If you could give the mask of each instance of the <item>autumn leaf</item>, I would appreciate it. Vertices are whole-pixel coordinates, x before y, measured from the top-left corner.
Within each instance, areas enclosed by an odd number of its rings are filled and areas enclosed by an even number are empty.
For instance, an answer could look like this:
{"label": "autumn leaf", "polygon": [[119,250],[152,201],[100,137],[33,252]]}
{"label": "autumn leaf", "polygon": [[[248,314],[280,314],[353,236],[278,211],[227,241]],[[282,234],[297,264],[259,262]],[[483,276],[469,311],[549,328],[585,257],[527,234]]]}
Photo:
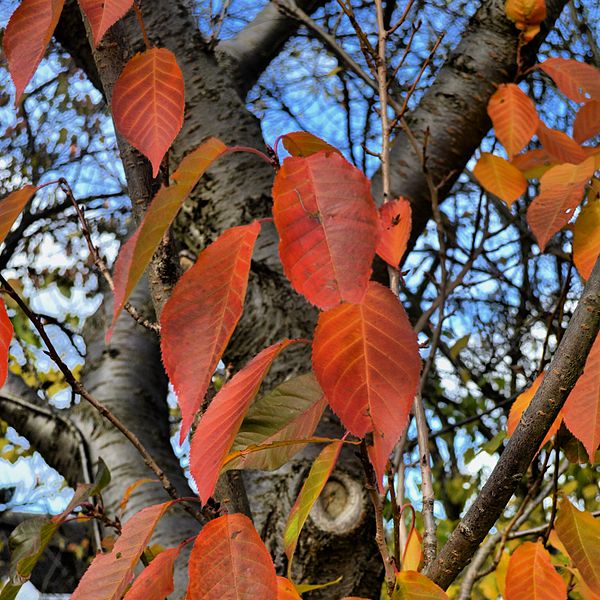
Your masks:
{"label": "autumn leaf", "polygon": [[541,24],[546,17],[546,5],[545,0],[507,0],[505,6],[506,17],[514,22],[516,27],[523,32],[521,35],[524,42],[526,43],[530,41],[539,33]]}
{"label": "autumn leaf", "polygon": [[295,157],[307,157],[320,151],[325,151],[329,153],[338,153],[341,157],[341,152],[336,148],[314,135],[303,131],[289,133],[281,136],[281,141],[288,152]]}
{"label": "autumn leaf", "polygon": [[376,250],[377,254],[391,266],[397,269],[406,250],[411,231],[412,223],[412,214],[410,202],[406,199],[401,197],[401,198],[384,203],[379,209],[379,216],[381,224],[381,235]]}
{"label": "autumn leaf", "polygon": [[4,33],[3,44],[10,74],[16,89],[15,104],[19,102],[25,88],[35,72],[44,55],[62,11],[64,0],[22,0],[10,18]]}
{"label": "autumn leaf", "polygon": [[563,94],[575,102],[586,102],[591,99],[594,100],[600,100],[600,70],[589,64],[577,60],[561,58],[550,58],[536,65],[550,76]]}
{"label": "autumn leaf", "polygon": [[177,546],[163,551],[157,555],[135,580],[131,587],[124,596],[124,600],[163,600],[174,591],[173,575],[174,563],[180,552],[182,546]]}
{"label": "autumn leaf", "polygon": [[553,166],[552,160],[546,151],[541,148],[530,150],[516,156],[510,161],[513,166],[520,170],[527,179],[538,179],[549,169]]}
{"label": "autumn leaf", "polygon": [[[513,435],[524,413],[529,406],[544,377],[544,372],[535,379],[532,385],[523,392],[516,398],[511,407],[508,418],[507,427],[507,433],[509,437]],[[550,428],[542,442],[540,447],[544,446],[554,435],[558,430],[562,421],[562,414],[559,414]]]}
{"label": "autumn leaf", "polygon": [[588,102],[579,108],[574,121],[573,128],[573,139],[580,144],[600,133],[600,100],[594,100]]}
{"label": "autumn leaf", "polygon": [[325,486],[337,461],[343,442],[339,441],[325,446],[313,463],[307,477],[291,510],[287,520],[284,532],[284,550],[288,560],[288,576],[291,571],[292,558],[302,529],[311,510]]}
{"label": "autumn leaf", "polygon": [[108,29],[126,14],[133,4],[133,0],[78,0],[82,10],[85,14],[90,24],[93,35],[94,45],[97,46]]}
{"label": "autumn leaf", "polygon": [[[573,228],[573,259],[579,273],[583,279],[587,280],[591,274],[594,265],[600,253],[600,197],[596,191],[594,194],[594,185],[592,185],[592,189],[588,197],[588,201],[578,216]],[[596,187],[600,192],[600,180],[594,180],[597,181]]]}
{"label": "autumn leaf", "polygon": [[187,600],[240,600],[244,599],[277,600],[277,582],[274,565],[269,553],[249,518],[241,514],[230,514],[210,521],[203,527],[194,544],[189,561],[189,585],[186,596]]}
{"label": "autumn leaf", "polygon": [[150,160],[153,168],[153,177],[157,176],[162,160],[182,126],[184,114],[184,83],[183,76],[173,53],[165,48],[152,48],[134,56],[126,65],[114,86],[112,101],[112,113],[116,129],[136,148]]}
{"label": "autumn leaf", "polygon": [[586,584],[594,593],[600,594],[600,551],[600,522],[593,517],[590,513],[578,510],[567,498],[563,498],[560,503],[555,524],[555,528],[560,540],[564,545]]}
{"label": "autumn leaf", "polygon": [[482,153],[472,172],[482,186],[487,191],[503,200],[510,207],[525,191],[527,187],[527,181],[521,171],[504,159],[489,153]]}
{"label": "autumn leaf", "polygon": [[0,388],[5,384],[8,374],[8,370],[9,350],[14,330],[6,309],[4,302],[0,299]]}
{"label": "autumn leaf", "polygon": [[438,586],[426,576],[415,571],[406,571],[397,572],[395,586],[390,600],[448,600],[448,595]]}
{"label": "autumn leaf", "polygon": [[544,123],[540,121],[537,130],[537,135],[539,140],[553,162],[558,163],[570,163],[577,164],[586,159],[587,155],[582,147],[565,133],[554,129],[548,128]]}
{"label": "autumn leaf", "polygon": [[278,576],[277,579],[277,600],[302,600],[296,589],[293,584],[289,579],[284,577]]}
{"label": "autumn leaf", "polygon": [[71,600],[115,600],[121,597],[132,580],[134,573],[134,569],[143,551],[148,544],[157,524],[172,503],[170,502],[146,507],[131,517],[124,525],[121,534],[114,545],[111,552],[104,554],[97,554],[80,581],[76,589],[71,596]]}
{"label": "autumn leaf", "polygon": [[510,558],[506,577],[505,600],[524,600],[525,598],[533,600],[567,600],[566,584],[554,568],[551,562],[550,555],[541,542],[536,543],[525,542],[514,551]]}
{"label": "autumn leaf", "polygon": [[254,244],[260,232],[260,224],[255,222],[249,225],[234,227],[227,230],[220,237],[201,252],[196,262],[178,281],[161,314],[161,348],[163,361],[170,381],[174,387],[182,414],[180,444],[187,434],[195,415],[202,403],[220,359],[242,314]]}
{"label": "autumn leaf", "polygon": [[[327,400],[312,373],[292,378],[284,382],[253,403],[244,419],[231,449],[232,454],[250,446],[266,445],[274,442],[307,438],[312,435],[327,404]],[[226,469],[256,469],[271,470],[279,468],[304,446],[300,444],[272,448],[241,456],[227,464]]]}
{"label": "autumn leaf", "polygon": [[422,538],[415,526],[410,531],[402,557],[401,566],[401,571],[418,571],[423,561],[422,542]]}
{"label": "autumn leaf", "polygon": [[336,153],[319,152],[308,157],[292,157],[286,159],[276,176],[273,191],[274,204],[273,215],[280,238],[279,251],[284,270],[293,287],[312,303],[323,309],[331,308],[342,301],[360,302],[366,290],[379,233],[378,214],[371,196],[369,180],[357,169]]}
{"label": "autumn leaf", "polygon": [[136,231],[122,247],[114,267],[115,298],[112,324],[107,334],[107,344],[110,339],[115,322],[133,290],[141,278],[154,253],[158,247],[163,236],[176,216],[183,203],[211,164],[228,149],[221,141],[215,138],[210,138],[184,158],[172,176],[173,185],[161,187],[148,208],[142,222]]}
{"label": "autumn leaf", "polygon": [[205,504],[212,495],[225,458],[231,448],[244,417],[273,361],[292,341],[286,339],[263,350],[238,372],[221,388],[202,417],[192,437],[190,453],[190,472],[196,483],[201,501]]}
{"label": "autumn leaf", "polygon": [[530,205],[527,212],[527,221],[535,236],[541,251],[545,248],[550,238],[570,220],[576,207],[581,202],[587,182],[594,172],[595,168],[594,158],[592,157],[577,165],[567,163],[555,166],[548,170],[541,178],[540,192]]}
{"label": "autumn leaf", "polygon": [[24,187],[9,194],[0,201],[0,243],[3,242],[17,219],[38,188],[32,185],[25,185]]}
{"label": "autumn leaf", "polygon": [[[390,290],[372,281],[361,304],[343,304],[320,315],[313,342],[313,370],[332,407],[349,431],[359,437],[373,431],[379,439],[377,443],[391,449],[405,428],[418,384],[421,364],[416,335],[400,302]],[[382,474],[387,456],[383,449],[379,449],[374,465],[378,476]]]}
{"label": "autumn leaf", "polygon": [[492,121],[496,135],[511,157],[515,155],[527,145],[536,131],[538,123],[538,116],[534,104],[524,92],[515,84],[501,84],[489,100],[487,111]]}
{"label": "autumn leaf", "polygon": [[600,336],[597,337],[587,357],[583,372],[568,397],[563,407],[562,412],[565,424],[571,433],[582,442],[590,458],[593,458],[600,444]]}

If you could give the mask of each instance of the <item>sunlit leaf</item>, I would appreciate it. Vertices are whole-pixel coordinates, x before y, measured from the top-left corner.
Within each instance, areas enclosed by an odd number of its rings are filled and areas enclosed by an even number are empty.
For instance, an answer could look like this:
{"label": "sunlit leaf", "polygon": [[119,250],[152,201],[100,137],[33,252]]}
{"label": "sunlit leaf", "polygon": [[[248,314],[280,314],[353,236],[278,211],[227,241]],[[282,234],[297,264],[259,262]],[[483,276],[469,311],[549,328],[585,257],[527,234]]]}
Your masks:
{"label": "sunlit leaf", "polygon": [[581,511],[574,507],[567,498],[563,498],[560,503],[555,524],[555,528],[560,540],[564,545],[586,584],[594,593],[600,594],[600,545],[600,522],[589,513]]}
{"label": "sunlit leaf", "polygon": [[160,242],[187,197],[191,192],[210,165],[226,151],[227,147],[218,139],[210,138],[183,159],[172,176],[173,184],[167,187],[163,186],[156,195],[149,206],[142,222],[137,230],[123,246],[116,261],[114,269],[115,299],[112,325],[107,335],[109,341],[116,320],[133,290],[141,278]]}
{"label": "sunlit leaf", "polygon": [[[264,445],[279,441],[309,438],[313,433],[327,404],[327,400],[312,374],[306,374],[287,380],[261,398],[254,402],[243,421],[232,447],[232,453],[254,445]],[[279,468],[303,447],[301,444],[273,448],[241,456],[227,465],[227,469],[257,469],[270,470]]]}
{"label": "sunlit leaf", "polygon": [[189,559],[189,585],[186,598],[190,600],[277,600],[277,582],[274,565],[269,553],[249,518],[240,514],[223,515],[209,522],[201,531],[196,540]]}
{"label": "sunlit leaf", "polygon": [[284,577],[278,576],[277,579],[277,600],[302,600],[295,587],[293,583],[288,579]]}
{"label": "sunlit leaf", "polygon": [[552,236],[569,222],[576,207],[582,200],[586,184],[595,171],[594,157],[591,157],[577,165],[567,163],[555,166],[548,170],[541,178],[540,192],[530,205],[527,212],[527,220],[537,240],[539,246],[542,251]]}
{"label": "sunlit leaf", "polygon": [[530,150],[516,156],[511,160],[511,164],[520,170],[527,179],[539,179],[547,170],[553,166],[553,161],[545,150],[541,148]]}
{"label": "sunlit leaf", "polygon": [[147,507],[135,514],[126,522],[118,539],[109,553],[96,555],[92,563],[85,572],[76,589],[71,596],[71,600],[116,600],[120,598],[127,588],[133,577],[135,567],[142,553],[149,542],[156,525],[172,502],[167,502],[162,504]]}
{"label": "sunlit leaf", "polygon": [[242,314],[254,244],[260,232],[260,225],[255,222],[249,225],[230,228],[200,253],[196,262],[178,281],[161,314],[161,348],[163,361],[170,381],[174,387],[182,415],[180,444],[187,434],[195,416],[202,403],[220,359]]}
{"label": "sunlit leaf", "polygon": [[180,552],[181,546],[167,549],[157,555],[135,580],[133,584],[125,595],[124,600],[163,600],[174,591],[173,575],[174,563]]}
{"label": "sunlit leaf", "polygon": [[538,124],[538,116],[534,104],[524,92],[515,84],[501,84],[489,100],[487,111],[493,123],[495,134],[506,149],[510,157],[517,154],[531,139],[535,132]]}
{"label": "sunlit leaf", "polygon": [[316,136],[307,132],[301,131],[296,132],[291,132],[282,136],[281,139],[283,145],[292,156],[299,157],[306,157],[323,150],[332,153],[341,154],[339,150]]}
{"label": "sunlit leaf", "polygon": [[580,107],[575,118],[573,126],[573,139],[580,144],[600,133],[600,100],[594,100],[587,103]]}
{"label": "sunlit leaf", "polygon": [[133,4],[133,0],[78,0],[80,5],[90,24],[93,35],[94,45],[98,46],[104,35],[109,28],[126,14]]}
{"label": "sunlit leaf", "polygon": [[426,576],[415,571],[402,571],[396,574],[396,581],[391,600],[448,600],[448,595],[438,586]]}
{"label": "sunlit leaf", "polygon": [[314,462],[287,519],[284,534],[284,548],[288,561],[288,574],[291,570],[292,558],[302,529],[311,510],[327,482],[337,460],[343,443],[339,441],[325,446]]}
{"label": "sunlit leaf", "polygon": [[596,100],[600,100],[600,70],[589,64],[572,59],[558,58],[550,58],[537,65],[551,77],[562,93],[576,102],[586,102],[590,99]]}
{"label": "sunlit leaf", "polygon": [[583,372],[569,395],[562,410],[565,425],[583,444],[590,458],[594,456],[600,444],[600,336],[597,337],[587,357]]}
{"label": "sunlit leaf", "polygon": [[206,503],[212,494],[225,458],[230,450],[245,415],[273,361],[283,349],[293,342],[289,340],[284,340],[263,350],[229,381],[221,388],[202,417],[192,437],[190,455],[190,472],[196,483],[202,503]]}
{"label": "sunlit leaf", "polygon": [[397,268],[406,250],[410,236],[412,224],[412,213],[410,203],[406,198],[400,198],[383,204],[379,209],[379,213],[381,224],[381,234],[376,250],[377,254],[390,265]]}
{"label": "sunlit leaf", "polygon": [[505,600],[522,600],[526,598],[533,600],[566,600],[567,596],[566,584],[554,568],[551,562],[550,555],[541,543],[524,542],[514,551],[510,558],[506,577]]}
{"label": "sunlit leaf", "polygon": [[577,164],[585,160],[587,156],[585,151],[578,143],[563,132],[553,129],[547,127],[541,120],[537,129],[537,135],[544,149],[548,154],[553,162],[560,163],[570,163]]}
{"label": "sunlit leaf", "polygon": [[573,260],[581,277],[587,280],[600,253],[600,197],[591,193],[588,197],[588,201],[578,216],[573,228]]}
{"label": "sunlit leaf", "polygon": [[16,89],[15,103],[18,103],[25,88],[35,72],[44,55],[62,11],[64,0],[22,0],[12,15],[4,31],[3,45],[10,73]]}
{"label": "sunlit leaf", "polygon": [[2,387],[6,381],[8,374],[9,349],[14,330],[10,319],[8,316],[4,302],[0,299],[0,387]]}
{"label": "sunlit leaf", "polygon": [[38,188],[32,185],[26,185],[20,189],[9,194],[0,201],[0,242],[4,241],[11,229],[13,225],[29,201],[34,195]]}
{"label": "sunlit leaf", "polygon": [[480,158],[474,168],[473,173],[481,185],[489,192],[500,198],[510,207],[525,191],[527,187],[527,181],[521,171],[501,157],[488,153],[482,153]]}
{"label": "sunlit leaf", "polygon": [[374,464],[378,477],[382,476],[388,454],[406,426],[418,384],[421,364],[416,335],[401,304],[391,291],[379,284],[371,282],[361,304],[343,304],[319,316],[313,344],[313,370],[332,407],[348,430],[360,438],[369,432],[374,432],[375,456]]}
{"label": "sunlit leaf", "polygon": [[402,564],[402,571],[419,571],[423,559],[422,546],[422,538],[415,526],[410,531],[402,557],[401,566]]}
{"label": "sunlit leaf", "polygon": [[545,0],[507,0],[505,4],[505,9],[506,15],[510,20],[514,22],[516,27],[523,32],[521,35],[524,42],[526,43],[530,41],[539,33],[541,24],[546,17],[546,5]]}
{"label": "sunlit leaf", "polygon": [[285,160],[275,179],[273,190],[274,206],[273,211],[275,223],[280,236],[279,251],[284,270],[294,288],[312,303],[323,309],[328,309],[343,301],[360,302],[366,290],[379,233],[378,214],[371,196],[369,180],[357,169],[336,153],[319,152],[308,157],[292,157]]}
{"label": "sunlit leaf", "polygon": [[116,129],[136,148],[150,160],[153,168],[153,177],[157,175],[163,158],[182,126],[184,114],[184,83],[183,76],[173,53],[165,48],[152,48],[134,56],[126,65],[114,86],[112,101],[112,113]]}

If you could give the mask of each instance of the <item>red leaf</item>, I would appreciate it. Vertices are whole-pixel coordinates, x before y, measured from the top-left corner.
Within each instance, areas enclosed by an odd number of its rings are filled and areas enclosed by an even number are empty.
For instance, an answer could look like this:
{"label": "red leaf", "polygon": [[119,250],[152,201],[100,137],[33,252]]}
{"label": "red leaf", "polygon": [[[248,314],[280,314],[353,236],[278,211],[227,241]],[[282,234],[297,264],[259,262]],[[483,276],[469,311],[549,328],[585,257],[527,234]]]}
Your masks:
{"label": "red leaf", "polygon": [[94,45],[97,46],[108,29],[126,14],[133,4],[133,0],[78,0],[80,5],[90,24],[93,33]]}
{"label": "red leaf", "polygon": [[554,81],[563,94],[576,102],[585,102],[590,99],[600,100],[600,71],[591,65],[573,59],[555,58],[550,58],[538,64],[538,67],[545,71]]}
{"label": "red leaf", "polygon": [[268,551],[248,518],[240,513],[220,517],[209,522],[198,535],[190,556],[189,565],[189,585],[186,598],[191,600],[277,600],[277,582],[274,565]]}
{"label": "red leaf", "polygon": [[[313,344],[313,366],[315,374],[332,407],[349,431],[360,437],[371,431],[384,438],[376,442],[388,449],[397,441],[406,425],[418,383],[421,364],[416,335],[401,304],[391,291],[379,284],[371,282],[361,304],[343,304],[319,316]],[[380,448],[375,465],[378,474],[384,469],[387,456]]]}
{"label": "red leaf", "polygon": [[538,116],[534,104],[524,92],[515,84],[502,84],[489,100],[487,110],[493,124],[496,135],[511,157],[516,154],[530,141],[536,130],[538,122]]}
{"label": "red leaf", "polygon": [[336,153],[342,156],[339,150],[316,136],[307,132],[301,131],[287,133],[281,137],[282,142],[287,151],[293,156],[300,157],[306,157],[324,150],[330,153]]}
{"label": "red leaf", "polygon": [[11,193],[0,201],[0,243],[3,242],[10,231],[13,225],[23,210],[38,188],[32,185],[27,185],[22,188]]}
{"label": "red leaf", "polygon": [[184,83],[183,76],[173,53],[165,48],[152,48],[136,55],[127,63],[114,87],[112,102],[112,111],[116,129],[136,148],[149,159],[152,165],[154,178],[158,173],[161,162],[166,152],[182,127],[184,114]]}
{"label": "red leaf", "polygon": [[336,153],[320,152],[305,158],[299,157],[287,158],[276,177],[273,189],[274,205],[273,211],[275,223],[280,236],[279,250],[285,273],[296,290],[304,295],[312,303],[323,309],[331,308],[341,301],[360,302],[366,290],[379,233],[378,215],[370,193],[370,181],[357,169]]}
{"label": "red leaf", "polygon": [[180,552],[181,546],[166,549],[155,557],[136,579],[131,587],[125,595],[124,600],[163,600],[174,591],[173,575],[174,563]]}
{"label": "red leaf", "polygon": [[596,451],[600,445],[600,336],[597,336],[585,364],[584,370],[563,407],[562,412],[565,424],[572,434],[582,442],[592,461]]}
{"label": "red leaf", "polygon": [[381,235],[376,250],[377,254],[384,260],[393,267],[397,268],[406,250],[407,244],[410,236],[412,224],[412,214],[410,202],[404,198],[399,199],[384,203],[379,210],[379,215],[382,227]]}
{"label": "red leaf", "polygon": [[550,158],[557,163],[570,163],[577,164],[583,161],[587,156],[585,151],[578,143],[563,132],[553,129],[547,127],[544,123],[540,121],[537,131],[537,135],[543,147],[547,152]]}
{"label": "red leaf", "polygon": [[489,192],[500,198],[510,207],[525,191],[527,187],[527,182],[521,171],[503,158],[487,153],[482,153],[480,158],[473,170],[474,175],[482,186]]}
{"label": "red leaf", "polygon": [[294,342],[286,339],[263,350],[229,381],[221,389],[212,401],[199,423],[192,437],[190,453],[190,471],[197,485],[202,502],[206,503],[212,494],[225,458],[232,446],[240,426],[246,413],[273,361],[283,349]]}
{"label": "red leaf", "polygon": [[517,548],[510,558],[506,577],[505,600],[566,600],[567,596],[566,584],[553,567],[549,554],[542,543],[525,542]]}
{"label": "red leaf", "polygon": [[5,384],[8,374],[8,369],[9,349],[14,330],[6,309],[4,302],[0,299],[0,388]]}
{"label": "red leaf", "polygon": [[573,139],[580,144],[600,133],[600,100],[586,102],[578,111],[573,126]]}
{"label": "red leaf", "polygon": [[573,259],[579,273],[583,279],[587,280],[591,274],[594,265],[600,253],[600,180],[594,180],[597,190],[594,194],[594,183],[589,194],[587,203],[579,214],[573,228]]}
{"label": "red leaf", "polygon": [[64,0],[23,0],[12,15],[6,27],[3,44],[10,73],[16,89],[15,105],[18,103],[26,86],[35,72],[45,52],[61,14]]}
{"label": "red leaf", "polygon": [[182,414],[180,444],[187,435],[195,414],[200,407],[220,359],[242,314],[254,244],[260,232],[260,225],[256,222],[249,225],[231,228],[201,252],[195,264],[179,280],[161,314],[161,346],[163,361],[170,380],[174,387]]}
{"label": "red leaf", "polygon": [[542,251],[552,236],[569,222],[576,207],[582,200],[586,184],[589,179],[593,174],[595,169],[594,158],[591,157],[577,165],[568,163],[555,166],[548,170],[541,178],[540,192],[530,205],[527,212],[527,220],[537,240],[539,246]]}
{"label": "red leaf", "polygon": [[291,569],[291,561],[302,529],[311,510],[326,484],[336,464],[343,442],[339,441],[329,444],[323,448],[313,463],[307,477],[291,510],[287,520],[283,536],[285,553],[289,562],[288,575]]}
{"label": "red leaf", "polygon": [[527,179],[539,179],[547,170],[553,166],[552,161],[547,152],[543,149],[540,148],[527,151],[514,157],[510,162],[522,172]]}
{"label": "red leaf", "polygon": [[115,322],[133,290],[141,278],[162,238],[174,219],[183,203],[211,164],[228,149],[221,141],[211,137],[183,159],[172,177],[174,183],[167,187],[163,186],[153,199],[139,227],[123,246],[115,263],[114,274],[115,295],[113,320],[106,339],[107,343],[110,339]]}
{"label": "red leaf", "polygon": [[288,579],[284,577],[278,576],[277,579],[277,600],[302,600],[301,596],[298,593],[292,582]]}
{"label": "red leaf", "polygon": [[70,600],[119,600],[127,588],[133,577],[135,567],[142,553],[147,545],[158,522],[172,503],[170,501],[165,503],[148,507],[133,515],[124,526],[121,534],[110,553],[96,555],[91,565],[84,574]]}

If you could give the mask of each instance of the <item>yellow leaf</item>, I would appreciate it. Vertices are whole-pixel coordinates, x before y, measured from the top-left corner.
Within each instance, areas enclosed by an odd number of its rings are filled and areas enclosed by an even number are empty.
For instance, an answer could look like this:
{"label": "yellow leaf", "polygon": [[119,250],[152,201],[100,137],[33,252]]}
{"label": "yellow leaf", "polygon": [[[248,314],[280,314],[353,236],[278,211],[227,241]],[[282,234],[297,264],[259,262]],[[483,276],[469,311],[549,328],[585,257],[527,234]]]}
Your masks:
{"label": "yellow leaf", "polygon": [[573,227],[574,234],[573,241],[573,256],[574,262],[582,278],[586,280],[589,278],[593,267],[600,252],[600,189],[593,196],[591,192],[588,197],[588,201],[579,215]]}
{"label": "yellow leaf", "polygon": [[539,26],[546,17],[546,9],[545,0],[507,0],[505,7],[506,16],[515,23],[515,26],[522,31],[522,38],[525,43],[531,41],[540,30]]}

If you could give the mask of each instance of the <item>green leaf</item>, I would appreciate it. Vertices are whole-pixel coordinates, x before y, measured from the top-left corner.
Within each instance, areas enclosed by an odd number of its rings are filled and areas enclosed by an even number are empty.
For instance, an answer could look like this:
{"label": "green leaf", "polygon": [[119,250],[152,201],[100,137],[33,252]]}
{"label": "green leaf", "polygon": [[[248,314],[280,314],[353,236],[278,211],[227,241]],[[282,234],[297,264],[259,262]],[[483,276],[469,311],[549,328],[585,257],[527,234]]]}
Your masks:
{"label": "green leaf", "polygon": [[89,493],[90,496],[94,496],[97,495],[104,489],[108,486],[111,480],[111,475],[109,470],[107,466],[100,456],[98,459],[97,471],[93,486]]}

